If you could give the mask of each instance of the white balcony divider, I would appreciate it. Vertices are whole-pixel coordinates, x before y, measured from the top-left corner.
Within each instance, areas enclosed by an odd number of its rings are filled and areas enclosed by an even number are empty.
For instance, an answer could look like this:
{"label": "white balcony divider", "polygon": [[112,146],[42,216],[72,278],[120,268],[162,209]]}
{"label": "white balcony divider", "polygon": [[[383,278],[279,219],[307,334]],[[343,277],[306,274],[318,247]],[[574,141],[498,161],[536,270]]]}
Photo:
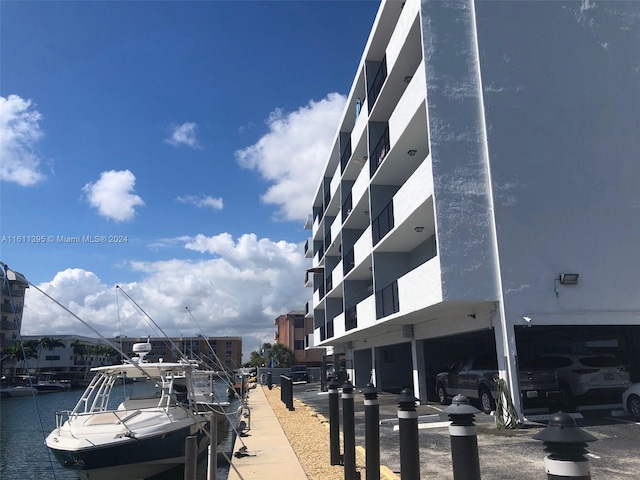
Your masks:
{"label": "white balcony divider", "polygon": [[311,348],[315,347],[316,343],[315,342],[315,331],[314,333],[308,334],[306,336],[308,347],[306,348]]}
{"label": "white balcony divider", "polygon": [[371,255],[373,249],[372,240],[371,229],[370,225],[363,233],[354,245],[354,267],[356,267]]}
{"label": "white balcony divider", "polygon": [[332,223],[330,228],[331,234],[332,243],[334,243],[340,236],[341,229],[342,225],[342,217],[341,215],[337,215]]}
{"label": "white balcony divider", "polygon": [[366,99],[362,99],[362,105],[360,113],[356,121],[353,129],[351,135],[351,145],[355,147],[359,142],[366,129],[369,114],[368,109],[368,102],[366,102]]}
{"label": "white balcony divider", "polygon": [[387,71],[390,72],[395,64],[406,41],[407,37],[414,22],[420,6],[420,1],[414,0],[410,0],[405,2],[400,16],[386,49]]}
{"label": "white balcony divider", "polygon": [[313,305],[314,307],[318,305],[319,305],[321,299],[320,296],[320,290],[322,289],[317,289],[319,290],[314,291],[313,296]]}
{"label": "white balcony divider", "polygon": [[389,121],[389,137],[392,148],[398,140],[400,135],[404,132],[414,116],[416,112],[426,98],[426,78],[423,59],[418,67],[408,86],[391,114]]}
{"label": "white balcony divider", "polygon": [[343,280],[344,279],[343,268],[343,263],[341,260],[336,266],[333,270],[331,274],[332,284],[333,288],[334,288],[338,287]]}
{"label": "white balcony divider", "polygon": [[345,329],[345,316],[344,312],[336,316],[333,320],[334,336],[333,338],[338,338],[344,335],[346,330]]}
{"label": "white balcony divider", "polygon": [[367,160],[364,165],[359,174],[353,186],[351,191],[352,197],[352,205],[358,205],[363,196],[368,192],[368,187],[370,182],[369,169],[369,160]]}
{"label": "white balcony divider", "polygon": [[439,303],[443,300],[441,274],[439,257],[436,256],[398,279],[399,315],[407,314]]}
{"label": "white balcony divider", "polygon": [[356,308],[358,329],[368,328],[376,323],[376,318],[375,295],[373,294],[356,304]]}
{"label": "white balcony divider", "polygon": [[430,157],[427,157],[420,165],[395,195],[393,198],[393,208],[395,228],[399,227],[412,213],[430,197],[433,195],[433,180],[430,172],[431,168]]}
{"label": "white balcony divider", "polygon": [[341,174],[341,169],[340,162],[338,162],[338,163],[334,172],[333,172],[331,181],[330,186],[330,194],[332,199],[334,198],[337,193],[340,186]]}

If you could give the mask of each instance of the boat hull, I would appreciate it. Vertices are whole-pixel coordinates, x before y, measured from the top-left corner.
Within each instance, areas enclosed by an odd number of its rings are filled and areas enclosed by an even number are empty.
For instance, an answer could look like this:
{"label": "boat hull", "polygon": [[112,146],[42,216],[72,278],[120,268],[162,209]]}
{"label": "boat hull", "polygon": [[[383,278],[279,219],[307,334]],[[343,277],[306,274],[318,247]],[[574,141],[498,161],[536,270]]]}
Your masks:
{"label": "boat hull", "polygon": [[180,429],[155,435],[141,439],[134,439],[116,444],[78,450],[64,450],[51,445],[49,447],[60,464],[64,467],[73,471],[81,478],[93,480],[107,480],[111,479],[126,480],[135,480],[147,478],[171,469],[185,463],[185,441],[187,436],[196,435],[198,440],[198,449],[201,454],[208,445],[207,435],[196,425],[191,425]]}

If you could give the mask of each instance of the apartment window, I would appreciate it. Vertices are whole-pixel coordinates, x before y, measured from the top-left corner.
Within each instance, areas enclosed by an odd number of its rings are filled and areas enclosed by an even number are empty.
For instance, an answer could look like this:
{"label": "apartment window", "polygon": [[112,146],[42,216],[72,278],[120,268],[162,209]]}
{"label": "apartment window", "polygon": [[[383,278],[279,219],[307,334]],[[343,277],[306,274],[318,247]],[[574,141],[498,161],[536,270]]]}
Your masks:
{"label": "apartment window", "polygon": [[374,247],[394,226],[393,202],[392,200],[372,222],[372,240]]}
{"label": "apartment window", "polygon": [[294,343],[294,349],[297,350],[304,350],[305,346],[305,344],[304,340],[295,340]]}
{"label": "apartment window", "polygon": [[294,328],[300,328],[304,329],[305,327],[305,322],[303,317],[296,317],[294,321]]}
{"label": "apartment window", "polygon": [[378,319],[383,318],[399,311],[399,302],[397,281],[394,282],[376,293],[376,318]]}

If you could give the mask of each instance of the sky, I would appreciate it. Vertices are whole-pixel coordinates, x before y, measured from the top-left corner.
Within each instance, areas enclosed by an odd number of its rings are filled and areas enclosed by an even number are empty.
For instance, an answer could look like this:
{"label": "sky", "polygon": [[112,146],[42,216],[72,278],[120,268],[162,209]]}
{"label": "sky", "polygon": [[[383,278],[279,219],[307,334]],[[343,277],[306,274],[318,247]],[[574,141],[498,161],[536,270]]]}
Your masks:
{"label": "sky", "polygon": [[379,5],[378,0],[272,1],[0,1],[0,261],[24,275],[33,286],[25,296],[22,335],[95,335],[77,316],[105,337],[162,335],[118,290],[132,298],[167,335],[242,336],[244,361],[264,342],[274,342],[275,318],[292,310],[303,310],[312,293],[304,284],[304,274],[312,260],[304,257],[304,245],[312,231],[303,229],[355,74]]}

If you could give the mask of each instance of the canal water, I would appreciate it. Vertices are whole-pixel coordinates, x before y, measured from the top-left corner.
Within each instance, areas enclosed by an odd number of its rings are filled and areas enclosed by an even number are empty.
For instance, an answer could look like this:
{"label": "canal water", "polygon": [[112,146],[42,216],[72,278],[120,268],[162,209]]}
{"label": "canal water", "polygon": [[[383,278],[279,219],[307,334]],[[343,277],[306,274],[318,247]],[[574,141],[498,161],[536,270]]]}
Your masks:
{"label": "canal water", "polygon": [[[55,427],[55,411],[72,410],[83,393],[82,389],[13,398],[4,398],[0,400],[0,480],[73,480],[77,478],[75,474],[59,465],[44,443],[46,437]],[[113,387],[110,400],[115,408],[130,392],[131,385]],[[184,480],[184,467],[179,467],[148,480]],[[198,466],[198,480],[206,480],[207,460],[205,455],[200,460]],[[233,435],[229,435],[218,447],[219,451],[229,453],[232,449]],[[228,476],[228,466],[219,460],[217,480],[226,480]],[[226,399],[226,386],[221,382],[216,382],[216,398]],[[232,400],[229,411],[235,413],[239,405],[239,400]],[[221,392],[217,391],[219,385]]]}

